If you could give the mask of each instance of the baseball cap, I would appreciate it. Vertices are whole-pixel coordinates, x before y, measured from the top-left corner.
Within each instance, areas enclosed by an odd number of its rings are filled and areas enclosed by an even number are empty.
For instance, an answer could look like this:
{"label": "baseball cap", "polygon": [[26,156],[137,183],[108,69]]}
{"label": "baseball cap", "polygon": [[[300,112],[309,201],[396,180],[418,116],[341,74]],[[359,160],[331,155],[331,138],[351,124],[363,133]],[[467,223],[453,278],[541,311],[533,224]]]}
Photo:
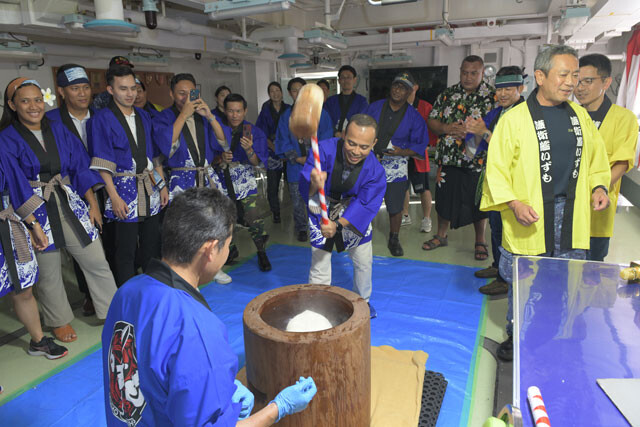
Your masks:
{"label": "baseball cap", "polygon": [[397,83],[397,82],[405,84],[409,89],[413,89],[414,85],[415,85],[415,81],[412,75],[408,72],[402,72],[397,75],[393,78],[392,84]]}
{"label": "baseball cap", "polygon": [[111,67],[115,65],[126,65],[134,69],[134,65],[130,62],[128,58],[123,56],[116,56],[112,58],[111,59],[109,63],[109,67]]}

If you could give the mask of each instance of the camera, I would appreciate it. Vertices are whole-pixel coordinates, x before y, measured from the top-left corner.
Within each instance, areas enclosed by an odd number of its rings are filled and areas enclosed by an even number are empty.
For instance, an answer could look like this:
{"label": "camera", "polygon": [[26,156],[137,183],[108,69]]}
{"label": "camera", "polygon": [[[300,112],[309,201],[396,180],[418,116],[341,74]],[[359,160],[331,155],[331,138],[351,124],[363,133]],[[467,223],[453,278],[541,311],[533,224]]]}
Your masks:
{"label": "camera", "polygon": [[196,60],[200,60],[202,56],[203,55],[199,52],[196,52],[194,55]]}

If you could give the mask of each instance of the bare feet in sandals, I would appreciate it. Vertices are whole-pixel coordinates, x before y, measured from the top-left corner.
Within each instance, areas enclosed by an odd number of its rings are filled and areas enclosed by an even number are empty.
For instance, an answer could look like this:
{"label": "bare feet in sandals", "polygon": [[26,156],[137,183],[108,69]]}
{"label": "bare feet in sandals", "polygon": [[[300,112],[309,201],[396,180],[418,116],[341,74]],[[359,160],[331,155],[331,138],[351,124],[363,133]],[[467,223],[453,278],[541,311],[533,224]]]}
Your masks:
{"label": "bare feet in sandals", "polygon": [[67,343],[75,341],[77,338],[75,331],[70,324],[66,324],[66,325],[59,327],[53,329],[53,333],[57,340]]}
{"label": "bare feet in sandals", "polygon": [[476,242],[475,245],[475,260],[482,261],[486,260],[488,257],[488,247],[486,243]]}
{"label": "bare feet in sandals", "polygon": [[439,236],[436,233],[430,241],[425,241],[422,246],[422,249],[427,251],[435,249],[439,247],[447,246],[448,245],[448,241],[447,237],[443,237]]}

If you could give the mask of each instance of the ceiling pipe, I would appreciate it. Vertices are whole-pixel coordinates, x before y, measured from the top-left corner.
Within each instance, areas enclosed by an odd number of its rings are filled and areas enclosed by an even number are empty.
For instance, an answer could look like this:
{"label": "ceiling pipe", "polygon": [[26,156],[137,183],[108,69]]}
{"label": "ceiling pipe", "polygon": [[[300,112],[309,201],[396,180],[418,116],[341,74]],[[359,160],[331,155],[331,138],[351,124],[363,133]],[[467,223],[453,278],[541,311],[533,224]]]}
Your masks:
{"label": "ceiling pipe", "polygon": [[330,4],[330,0],[324,0],[324,11],[325,25],[330,28],[331,28],[331,21]]}
{"label": "ceiling pipe", "polygon": [[443,9],[442,13],[443,25],[448,27],[449,25],[449,0],[443,0]]}
{"label": "ceiling pipe", "polygon": [[242,17],[241,20],[241,34],[242,40],[247,40],[247,34],[246,21],[246,17]]}
{"label": "ceiling pipe", "polygon": [[[330,16],[330,18],[331,22],[336,21],[337,21],[340,19],[343,8],[346,2],[346,0],[342,0],[342,2],[336,14]],[[330,0],[326,0],[328,1]]]}
{"label": "ceiling pipe", "polygon": [[[157,20],[158,28],[183,35],[196,35],[217,38],[223,40],[228,40],[236,34],[230,31],[209,27],[205,25],[195,24],[183,18],[175,19],[162,16],[157,16]],[[124,14],[126,18],[130,19],[132,23],[145,26],[146,22],[145,14],[137,11],[125,10]]]}

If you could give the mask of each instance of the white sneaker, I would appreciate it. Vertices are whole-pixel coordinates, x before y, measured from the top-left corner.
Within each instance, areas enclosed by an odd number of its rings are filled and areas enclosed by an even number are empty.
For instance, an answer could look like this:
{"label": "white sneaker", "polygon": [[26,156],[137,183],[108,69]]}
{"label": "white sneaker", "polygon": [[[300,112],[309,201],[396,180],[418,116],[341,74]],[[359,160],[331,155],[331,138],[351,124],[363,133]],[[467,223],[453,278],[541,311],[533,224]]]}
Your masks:
{"label": "white sneaker", "polygon": [[421,227],[420,231],[424,233],[429,233],[432,229],[432,222],[431,218],[425,217],[424,216],[421,222]]}
{"label": "white sneaker", "polygon": [[214,281],[220,284],[224,285],[228,284],[232,282],[232,277],[227,274],[221,270],[214,276]]}
{"label": "white sneaker", "polygon": [[406,214],[408,215],[403,215],[402,218],[401,226],[409,225],[413,223],[412,222],[410,215]]}

